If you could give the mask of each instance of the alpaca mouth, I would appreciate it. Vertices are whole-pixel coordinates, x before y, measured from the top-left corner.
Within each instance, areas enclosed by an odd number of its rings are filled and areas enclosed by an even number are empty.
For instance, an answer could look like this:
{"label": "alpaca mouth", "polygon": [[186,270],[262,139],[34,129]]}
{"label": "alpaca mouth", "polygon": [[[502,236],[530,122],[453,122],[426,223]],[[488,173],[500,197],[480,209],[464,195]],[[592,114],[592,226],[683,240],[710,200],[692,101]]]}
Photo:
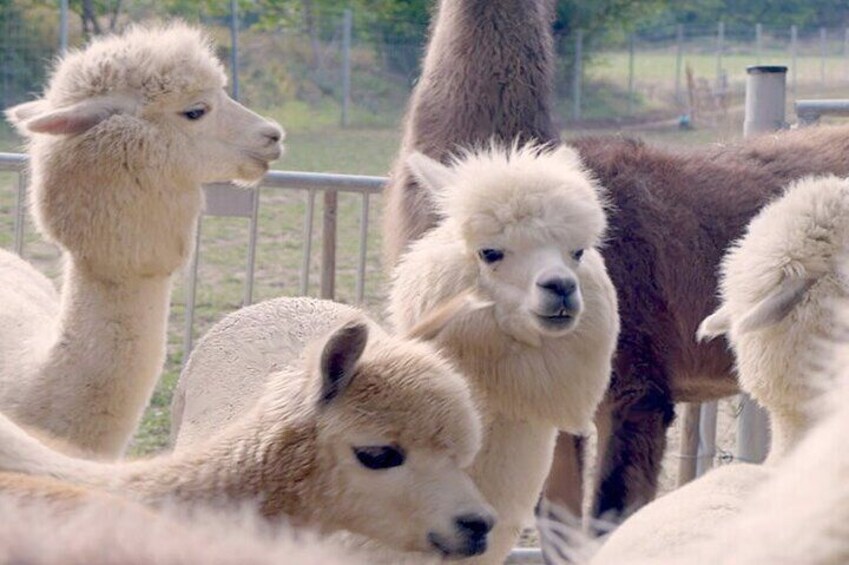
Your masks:
{"label": "alpaca mouth", "polygon": [[456,560],[484,553],[487,548],[487,536],[471,536],[463,546],[459,548],[453,549],[435,532],[429,532],[427,538],[429,543],[440,555],[444,559]]}
{"label": "alpaca mouth", "polygon": [[569,310],[562,310],[554,314],[542,315],[544,314],[535,313],[536,317],[544,328],[555,330],[562,330],[571,327],[574,323],[576,319],[576,312]]}
{"label": "alpaca mouth", "polygon": [[284,152],[280,145],[276,145],[272,150],[262,153],[254,151],[250,151],[246,152],[246,155],[249,159],[267,170],[270,163],[280,158]]}

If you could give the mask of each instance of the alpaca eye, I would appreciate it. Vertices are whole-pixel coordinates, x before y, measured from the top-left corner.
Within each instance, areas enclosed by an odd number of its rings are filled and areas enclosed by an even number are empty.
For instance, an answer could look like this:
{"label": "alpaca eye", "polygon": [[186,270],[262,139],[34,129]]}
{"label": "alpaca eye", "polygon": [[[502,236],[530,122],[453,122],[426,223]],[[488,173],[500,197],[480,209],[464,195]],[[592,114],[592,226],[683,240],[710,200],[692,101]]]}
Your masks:
{"label": "alpaca eye", "polygon": [[500,250],[496,249],[483,249],[478,252],[478,254],[481,260],[488,264],[491,264],[499,261],[504,258],[504,252]]}
{"label": "alpaca eye", "polygon": [[379,446],[354,447],[353,451],[360,464],[369,469],[376,470],[387,469],[403,465],[405,458],[405,453],[398,447],[394,447],[389,445]]}
{"label": "alpaca eye", "polygon": [[193,107],[182,113],[186,118],[193,121],[198,120],[204,116],[208,110],[207,105],[200,105]]}
{"label": "alpaca eye", "polygon": [[571,254],[573,259],[576,261],[580,261],[584,253],[584,249],[580,249],[575,251]]}

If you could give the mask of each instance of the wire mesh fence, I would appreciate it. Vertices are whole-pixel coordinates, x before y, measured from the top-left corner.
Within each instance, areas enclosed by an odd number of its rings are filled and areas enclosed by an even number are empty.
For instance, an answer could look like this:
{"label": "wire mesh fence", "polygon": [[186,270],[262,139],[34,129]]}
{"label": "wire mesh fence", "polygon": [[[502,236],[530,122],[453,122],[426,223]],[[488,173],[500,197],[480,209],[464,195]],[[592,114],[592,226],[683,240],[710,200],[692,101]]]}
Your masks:
{"label": "wire mesh fence", "polygon": [[[817,96],[849,86],[849,31],[845,28],[786,27],[725,25],[719,21],[713,26],[695,25],[643,26],[632,31],[606,30],[557,36],[556,106],[561,122],[675,117],[685,113],[710,112],[738,102],[743,92],[746,66],[757,64],[779,64],[789,66],[788,83],[791,95]],[[427,32],[427,22],[355,12],[328,5],[310,15],[247,11],[243,13],[235,12],[210,13],[199,7],[176,12],[180,17],[201,23],[210,31],[228,68],[236,64],[240,98],[257,109],[274,111],[293,124],[346,125],[361,127],[394,127],[398,124],[411,88],[415,82]],[[0,98],[5,106],[27,99],[41,88],[49,62],[58,53],[61,33],[58,9],[24,9],[12,1],[0,10]],[[117,30],[135,21],[168,17],[168,12],[136,6],[113,20]],[[79,18],[71,13],[69,35],[71,47],[85,42]]]}

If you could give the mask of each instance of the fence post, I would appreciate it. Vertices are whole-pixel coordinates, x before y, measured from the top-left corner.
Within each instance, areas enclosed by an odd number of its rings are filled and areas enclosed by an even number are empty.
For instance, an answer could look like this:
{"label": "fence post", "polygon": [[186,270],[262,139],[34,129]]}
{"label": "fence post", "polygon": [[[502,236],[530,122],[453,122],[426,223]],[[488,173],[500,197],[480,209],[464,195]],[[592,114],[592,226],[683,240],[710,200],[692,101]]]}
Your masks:
{"label": "fence post", "polygon": [[762,54],[762,23],[757,23],[755,27],[756,43],[756,60],[757,64],[761,64]]}
{"label": "fence post", "polygon": [[572,120],[579,120],[581,117],[582,62],[583,38],[583,31],[579,29],[575,31],[575,50],[573,70],[573,85],[572,93],[573,97]]}
{"label": "fence post", "polygon": [[724,22],[720,21],[718,24],[717,37],[716,64],[716,88],[718,92],[722,87],[722,57],[724,45],[724,41],[725,29]]}
{"label": "fence post", "polygon": [[699,440],[697,453],[696,470],[696,478],[702,475],[712,468],[716,452],[716,433],[718,404],[716,400],[702,404],[700,413],[699,434]]}
{"label": "fence post", "polygon": [[681,94],[681,83],[683,54],[683,24],[678,24],[676,27],[676,54],[675,97],[678,104],[683,106],[683,102]]}
{"label": "fence post", "polygon": [[15,210],[14,237],[14,251],[18,256],[23,256],[24,236],[24,230],[27,212],[26,196],[27,190],[27,177],[28,173],[25,171],[18,172],[18,179],[17,194]]}
{"label": "fence post", "polygon": [[798,30],[796,25],[792,25],[791,28],[791,91],[794,98],[797,96],[797,69],[798,67],[797,62],[798,40]]}
{"label": "fence post", "polygon": [[238,66],[239,62],[238,53],[238,11],[237,0],[230,0],[230,23],[231,45],[231,65],[232,87],[232,95],[235,100],[238,100],[240,96],[239,87],[239,81]]}
{"label": "fence post", "polygon": [[699,431],[701,404],[693,402],[684,404],[684,412],[682,420],[679,467],[678,472],[678,488],[691,481],[696,477],[696,466],[699,438]]}
{"label": "fence post", "polygon": [[627,112],[630,117],[633,113],[634,85],[634,73],[635,51],[635,37],[632,32],[629,36],[629,41],[628,45],[629,49],[629,63],[628,86],[628,93]]}
{"label": "fence post", "polygon": [[68,47],[68,20],[69,0],[61,0],[60,5],[60,54],[64,55],[67,51]]}
{"label": "fence post", "polygon": [[827,31],[825,27],[820,27],[820,43],[821,65],[821,86],[824,87],[826,83],[826,64],[827,42]]}
{"label": "fence post", "polygon": [[[785,127],[786,76],[787,68],[782,66],[756,66],[747,68],[747,75],[744,128],[744,137],[777,130]],[[764,460],[769,448],[769,422],[767,413],[745,394],[741,394],[741,410],[738,422],[737,439],[737,460],[756,463]]]}
{"label": "fence post", "polygon": [[324,192],[324,201],[322,235],[322,254],[321,273],[320,294],[321,298],[330,299],[335,297],[336,246],[338,195],[336,190],[329,189]]}
{"label": "fence post", "polygon": [[844,36],[843,53],[845,65],[847,69],[847,79],[849,79],[849,26],[844,31]]}
{"label": "fence post", "polygon": [[344,12],[343,25],[343,46],[342,69],[342,109],[341,124],[344,128],[349,125],[349,117],[351,94],[351,46],[352,24],[352,10],[347,8]]}

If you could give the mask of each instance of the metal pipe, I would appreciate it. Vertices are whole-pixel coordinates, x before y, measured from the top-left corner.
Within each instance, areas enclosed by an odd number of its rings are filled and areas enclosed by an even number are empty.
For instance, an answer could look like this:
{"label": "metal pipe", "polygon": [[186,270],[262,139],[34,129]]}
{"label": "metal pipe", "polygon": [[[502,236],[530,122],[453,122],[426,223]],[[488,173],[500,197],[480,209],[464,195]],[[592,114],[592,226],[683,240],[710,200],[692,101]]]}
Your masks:
{"label": "metal pipe", "polygon": [[322,257],[320,279],[320,297],[326,299],[335,299],[335,281],[337,234],[338,192],[334,190],[325,190],[324,195],[324,200],[322,230]]}
{"label": "metal pipe", "polygon": [[26,219],[26,200],[27,178],[26,172],[22,170],[19,174],[17,191],[15,217],[14,232],[14,252],[20,256],[23,254],[24,237],[24,227]]}
{"label": "metal pipe", "polygon": [[368,230],[369,214],[369,193],[363,193],[362,196],[359,239],[357,272],[356,279],[356,288],[355,295],[357,304],[361,304],[364,302],[365,274],[367,255]]}
{"label": "metal pipe", "polygon": [[308,295],[310,267],[311,262],[314,216],[316,193],[316,189],[310,189],[307,196],[307,205],[305,210],[304,227],[304,257],[303,255],[300,277],[300,295]]}
{"label": "metal pipe", "polygon": [[259,209],[260,187],[252,188],[252,209],[250,221],[249,243],[247,265],[246,284],[243,299],[243,307],[252,304],[254,281],[257,239],[258,235],[258,215]]}
{"label": "metal pipe", "polygon": [[748,136],[782,129],[786,127],[785,115],[786,93],[786,80],[787,66],[752,66],[747,68],[747,76],[745,106],[744,136]]}
{"label": "metal pipe", "polygon": [[238,17],[238,5],[237,0],[230,0],[230,10],[231,14],[230,21],[231,45],[231,65],[232,87],[232,95],[235,100],[239,100],[240,94],[238,66],[239,66],[238,47],[238,28],[239,24]]}

